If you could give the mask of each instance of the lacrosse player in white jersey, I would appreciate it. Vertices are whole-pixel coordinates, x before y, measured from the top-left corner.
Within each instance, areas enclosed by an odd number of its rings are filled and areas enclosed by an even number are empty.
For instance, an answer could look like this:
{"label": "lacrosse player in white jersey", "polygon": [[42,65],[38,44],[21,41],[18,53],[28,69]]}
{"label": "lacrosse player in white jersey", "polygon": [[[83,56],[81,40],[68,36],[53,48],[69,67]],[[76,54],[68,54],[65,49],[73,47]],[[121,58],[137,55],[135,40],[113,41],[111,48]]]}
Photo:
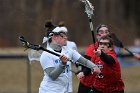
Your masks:
{"label": "lacrosse player in white jersey", "polygon": [[42,81],[40,85],[39,92],[40,93],[68,93],[69,79],[69,73],[70,71],[68,62],[70,62],[67,60],[71,59],[75,62],[77,61],[81,64],[88,67],[94,72],[99,74],[100,72],[101,74],[100,70],[95,64],[81,56],[78,52],[68,48],[69,47],[65,47],[67,40],[67,33],[63,31],[62,30],[60,27],[56,27],[49,35],[48,44],[50,45],[46,48],[49,50],[60,54],[62,55],[59,57],[56,56],[47,52],[43,51],[43,52],[40,58],[40,63],[42,67],[44,72],[44,76]]}
{"label": "lacrosse player in white jersey", "polygon": [[[43,43],[47,42],[48,41],[48,37],[51,32],[55,27],[57,25],[54,25],[49,19],[45,24],[45,26],[47,34],[43,39]],[[67,42],[65,46],[66,47],[68,47],[69,48],[77,51],[77,47],[75,43],[76,42],[70,41],[67,40]],[[71,93],[73,92],[72,81],[72,73],[70,70],[69,75],[69,81],[68,92]],[[60,21],[58,25],[62,31],[66,33],[68,32],[67,28],[65,26],[63,21],[61,21],[61,23]],[[72,67],[71,66],[71,62],[66,63],[69,64],[69,68],[71,69]],[[49,45],[50,44],[47,44],[47,48]]]}

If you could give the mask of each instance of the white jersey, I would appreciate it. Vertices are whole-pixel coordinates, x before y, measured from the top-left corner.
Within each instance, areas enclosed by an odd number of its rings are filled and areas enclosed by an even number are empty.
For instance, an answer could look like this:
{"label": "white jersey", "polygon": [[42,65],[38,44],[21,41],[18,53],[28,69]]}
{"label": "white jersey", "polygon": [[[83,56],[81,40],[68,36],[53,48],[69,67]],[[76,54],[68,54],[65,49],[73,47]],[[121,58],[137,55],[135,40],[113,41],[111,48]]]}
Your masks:
{"label": "white jersey", "polygon": [[[77,47],[75,43],[76,42],[71,41],[67,41],[67,45],[63,47],[67,47],[68,49],[72,49],[77,51]],[[69,93],[72,93],[73,89],[72,84],[72,72],[70,70],[69,75],[69,84],[68,89]],[[47,41],[48,41],[48,38],[46,37],[43,38],[43,43],[47,42],[47,47],[49,47],[49,45]],[[69,63],[69,68],[72,69],[71,67],[71,63]]]}
{"label": "white jersey", "polygon": [[77,47],[75,43],[76,42],[68,41],[67,40],[67,45],[65,45],[69,48],[77,51]]}
{"label": "white jersey", "polygon": [[[53,80],[48,76],[46,72],[44,72],[44,77],[40,85],[39,92],[40,93],[59,93],[57,92],[62,93],[68,93],[69,79],[70,79],[69,76],[70,78],[69,73],[71,72],[70,69],[71,63],[69,62],[67,62],[66,67],[63,73],[61,73],[59,77],[55,80]],[[41,56],[40,58],[40,62],[43,69],[44,71],[47,68],[51,67],[55,67],[59,66],[59,65],[61,62],[59,58],[60,57],[58,57],[54,55],[44,51]],[[68,48],[69,47],[62,47],[62,51],[61,54],[63,54],[69,58],[76,62],[80,57],[81,55],[77,52],[73,50]],[[52,51],[55,52],[54,50],[49,47],[47,49]]]}

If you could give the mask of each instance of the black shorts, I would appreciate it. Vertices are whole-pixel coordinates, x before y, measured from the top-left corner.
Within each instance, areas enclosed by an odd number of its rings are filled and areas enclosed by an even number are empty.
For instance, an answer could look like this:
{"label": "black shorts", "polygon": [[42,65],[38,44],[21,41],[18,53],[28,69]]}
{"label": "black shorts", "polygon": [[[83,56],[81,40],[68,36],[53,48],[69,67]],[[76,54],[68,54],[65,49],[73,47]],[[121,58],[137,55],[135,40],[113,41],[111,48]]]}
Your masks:
{"label": "black shorts", "polygon": [[[102,92],[94,88],[92,88],[89,93],[105,93],[103,92]],[[119,90],[121,91],[115,91],[110,93],[124,93],[124,90]]]}
{"label": "black shorts", "polygon": [[78,91],[77,93],[89,93],[91,89],[90,87],[84,85],[80,82],[79,84]]}

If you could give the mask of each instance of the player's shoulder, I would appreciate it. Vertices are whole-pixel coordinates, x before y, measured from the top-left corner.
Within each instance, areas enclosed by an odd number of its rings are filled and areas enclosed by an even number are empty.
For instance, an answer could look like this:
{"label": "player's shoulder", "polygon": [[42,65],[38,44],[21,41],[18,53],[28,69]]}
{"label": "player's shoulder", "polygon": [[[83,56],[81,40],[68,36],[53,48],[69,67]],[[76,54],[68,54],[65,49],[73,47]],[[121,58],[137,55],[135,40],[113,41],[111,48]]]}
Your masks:
{"label": "player's shoulder", "polygon": [[67,44],[76,45],[76,43],[72,41],[67,41]]}
{"label": "player's shoulder", "polygon": [[89,44],[89,47],[93,47],[95,45],[93,44]]}
{"label": "player's shoulder", "polygon": [[[86,48],[89,49],[87,48],[93,49],[94,48],[94,44],[92,43],[93,44],[88,44],[90,45]],[[96,49],[98,46],[98,42],[95,43]]]}
{"label": "player's shoulder", "polygon": [[[44,51],[43,51],[41,55],[42,56],[46,56],[44,57],[48,56],[52,56],[52,54],[48,52]],[[52,51],[51,49],[50,51]],[[48,48],[48,50],[49,50],[49,49]],[[53,52],[54,52],[54,51],[53,50]]]}
{"label": "player's shoulder", "polygon": [[71,47],[70,49],[69,46],[64,46],[62,47],[63,51],[72,51]]}
{"label": "player's shoulder", "polygon": [[71,54],[75,53],[76,50],[73,49],[68,47],[69,46],[66,46],[62,47],[62,50],[66,53]]}
{"label": "player's shoulder", "polygon": [[77,50],[77,46],[75,42],[71,41],[67,41],[67,47],[71,48],[72,49]]}
{"label": "player's shoulder", "polygon": [[94,44],[89,44],[91,45],[88,45],[87,49],[91,49],[94,48]]}
{"label": "player's shoulder", "polygon": [[46,56],[48,53],[44,51],[43,51],[41,55],[41,57]]}

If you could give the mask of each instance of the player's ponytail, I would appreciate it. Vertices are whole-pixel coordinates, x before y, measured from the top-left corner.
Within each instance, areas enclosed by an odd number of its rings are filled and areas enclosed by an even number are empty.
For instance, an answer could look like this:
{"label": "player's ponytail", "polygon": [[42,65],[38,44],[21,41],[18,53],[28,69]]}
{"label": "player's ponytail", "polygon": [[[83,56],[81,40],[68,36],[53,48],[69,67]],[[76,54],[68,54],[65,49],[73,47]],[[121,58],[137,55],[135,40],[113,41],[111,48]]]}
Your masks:
{"label": "player's ponytail", "polygon": [[59,27],[64,27],[65,25],[64,21],[60,21],[58,24]]}

